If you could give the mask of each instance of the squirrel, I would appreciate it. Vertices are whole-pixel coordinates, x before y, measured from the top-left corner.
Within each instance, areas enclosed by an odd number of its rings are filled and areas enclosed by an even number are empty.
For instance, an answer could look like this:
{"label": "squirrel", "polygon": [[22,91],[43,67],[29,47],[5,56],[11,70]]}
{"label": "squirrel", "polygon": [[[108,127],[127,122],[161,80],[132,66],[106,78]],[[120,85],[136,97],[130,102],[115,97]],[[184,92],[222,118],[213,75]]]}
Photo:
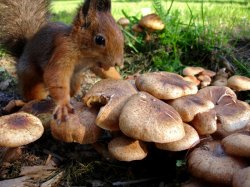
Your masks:
{"label": "squirrel", "polygon": [[[70,98],[80,89],[80,79],[82,71],[88,68],[93,68],[93,72],[99,73],[101,77],[111,77],[114,72],[119,76],[118,72],[115,72],[114,66],[123,64],[124,40],[122,32],[111,13],[111,0],[85,0],[79,8],[71,26],[62,23],[49,21],[50,15],[49,10],[50,0],[1,0],[0,5],[0,44],[9,53],[17,59],[17,65],[16,65],[18,81],[20,85],[22,94],[25,100],[41,100],[50,95],[56,104],[53,114],[55,120],[59,123],[66,120],[69,114],[75,112],[70,102]],[[111,68],[111,76],[109,74]]]}

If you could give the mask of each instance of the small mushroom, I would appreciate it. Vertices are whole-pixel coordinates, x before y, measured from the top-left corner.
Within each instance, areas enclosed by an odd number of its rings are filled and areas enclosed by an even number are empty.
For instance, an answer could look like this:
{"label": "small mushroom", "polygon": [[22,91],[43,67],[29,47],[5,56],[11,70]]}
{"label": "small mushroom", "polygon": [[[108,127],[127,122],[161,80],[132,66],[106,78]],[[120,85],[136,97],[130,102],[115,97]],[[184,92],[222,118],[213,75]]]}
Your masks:
{"label": "small mushroom", "polygon": [[144,91],[149,93],[159,99],[167,100],[171,99],[175,99],[181,97],[185,95],[196,94],[198,90],[197,86],[194,84],[190,82],[184,80],[182,76],[179,75],[174,73],[162,72],[153,72],[149,73],[146,73],[141,75],[136,78],[136,86],[140,91]]}
{"label": "small mushroom", "polygon": [[214,104],[210,101],[205,98],[198,97],[197,95],[187,95],[168,102],[180,115],[183,121],[185,122],[189,122],[193,120],[196,114],[200,113],[205,112],[213,108],[214,108]]}
{"label": "small mushroom", "polygon": [[210,70],[205,69],[199,74],[201,75],[205,75],[210,77],[211,78],[215,76],[217,74],[215,72]]}
{"label": "small mushroom", "polygon": [[250,139],[250,132],[243,132],[241,133],[234,133],[226,137],[222,140],[222,145],[226,153],[230,155],[244,157],[250,157],[250,143],[249,145]]}
{"label": "small mushroom", "polygon": [[143,32],[143,28],[138,24],[134,24],[132,27],[132,29],[135,33],[139,33]]}
{"label": "small mushroom", "polygon": [[172,142],[166,143],[156,143],[156,147],[160,149],[171,151],[181,151],[189,149],[193,147],[197,144],[198,144],[200,140],[199,136],[197,132],[194,128],[189,125],[185,123],[184,124],[185,136],[180,140]]}
{"label": "small mushroom", "polygon": [[164,24],[161,20],[159,16],[153,13],[151,14],[149,14],[145,16],[143,16],[139,22],[140,27],[142,27],[146,29],[146,41],[152,40],[151,39],[150,32],[151,34],[151,32],[164,29],[165,25]]}
{"label": "small mushroom", "polygon": [[84,99],[84,103],[89,107],[91,107],[95,105],[102,105],[96,119],[96,124],[100,127],[106,130],[114,131],[118,131],[119,129],[119,116],[122,108],[130,96],[137,93],[137,91],[133,85],[132,83],[127,80],[117,80],[105,79],[98,82],[94,85],[92,87],[85,96]]}
{"label": "small mushroom", "polygon": [[196,78],[195,76],[191,75],[186,75],[188,76],[185,76],[182,78],[186,81],[194,83],[196,86],[199,86],[201,81]]}
{"label": "small mushroom", "polygon": [[198,74],[204,71],[204,68],[200,67],[186,67],[183,69],[183,73],[182,71],[183,75],[187,76],[190,75],[192,75],[193,76]]}
{"label": "small mushroom", "polygon": [[199,81],[200,79],[201,83],[201,88],[203,88],[209,85],[210,85],[212,80],[211,79],[208,75],[199,75],[198,78]]}
{"label": "small mushroom", "polygon": [[127,18],[123,17],[121,18],[116,22],[124,28],[129,25],[130,22]]}
{"label": "small mushroom", "polygon": [[232,183],[233,174],[243,168],[246,167],[247,163],[243,160],[230,156],[227,155],[222,148],[220,142],[216,141],[210,141],[212,142],[207,142],[203,145],[197,148],[196,148],[189,154],[188,159],[188,171],[194,176],[205,180],[209,182],[212,182],[220,184],[231,185]]}
{"label": "small mushroom", "polygon": [[80,102],[75,102],[72,103],[72,104],[75,110],[75,114],[69,114],[69,116],[67,120],[60,123],[60,125],[57,124],[56,120],[52,119],[50,123],[51,133],[54,138],[65,142],[76,142],[82,144],[86,144],[95,143],[101,135],[102,131],[102,129],[97,126],[96,127],[95,121],[98,111],[96,108],[89,108],[85,106]]}
{"label": "small mushroom", "polygon": [[235,173],[233,176],[233,181],[232,183],[233,187],[249,187],[250,185],[250,167],[246,167],[246,168],[241,169],[236,172]]}
{"label": "small mushroom", "polygon": [[146,143],[139,140],[135,140],[126,136],[122,135],[113,139],[109,142],[108,147],[109,151],[114,158],[120,161],[128,161],[141,160],[145,158],[147,156],[148,152]]}
{"label": "small mushroom", "polygon": [[229,75],[230,74],[226,72],[226,68],[223,68],[219,70],[216,74],[211,84],[213,86],[227,86],[227,82]]}
{"label": "small mushroom", "polygon": [[207,135],[215,133],[217,129],[217,120],[216,111],[212,109],[206,112],[198,113],[191,122],[191,124],[197,131],[199,135]]}
{"label": "small mushroom", "polygon": [[235,76],[232,76],[228,79],[227,84],[227,86],[236,91],[245,91],[250,90],[250,78],[243,76],[237,75],[233,75]]}
{"label": "small mushroom", "polygon": [[185,135],[183,123],[179,114],[169,105],[145,92],[140,92],[132,96],[128,99],[122,110],[120,115],[119,122],[120,129],[123,133],[129,137],[139,140],[150,142],[164,143],[169,142],[176,141],[182,139]]}

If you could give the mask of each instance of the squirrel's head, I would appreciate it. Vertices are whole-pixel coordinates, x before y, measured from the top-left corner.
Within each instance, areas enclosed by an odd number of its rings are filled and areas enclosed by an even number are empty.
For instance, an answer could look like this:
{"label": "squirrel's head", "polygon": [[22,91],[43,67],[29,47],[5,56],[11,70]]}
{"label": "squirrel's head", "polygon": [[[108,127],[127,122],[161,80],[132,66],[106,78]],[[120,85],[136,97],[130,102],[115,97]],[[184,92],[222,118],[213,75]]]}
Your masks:
{"label": "squirrel's head", "polygon": [[123,61],[123,56],[124,40],[123,35],[121,31],[116,22],[111,14],[111,0],[85,0],[84,4],[80,7],[77,15],[74,20],[73,25],[72,31],[71,35],[77,42],[81,51],[83,58],[88,60],[100,66],[105,69],[109,68],[111,66],[122,65]]}

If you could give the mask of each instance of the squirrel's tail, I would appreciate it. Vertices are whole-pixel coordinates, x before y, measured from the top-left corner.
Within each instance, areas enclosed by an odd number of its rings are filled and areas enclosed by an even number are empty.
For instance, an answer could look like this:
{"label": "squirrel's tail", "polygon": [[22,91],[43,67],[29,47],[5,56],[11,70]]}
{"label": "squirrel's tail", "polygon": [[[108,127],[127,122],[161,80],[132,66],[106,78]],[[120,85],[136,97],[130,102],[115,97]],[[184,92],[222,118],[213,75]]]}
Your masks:
{"label": "squirrel's tail", "polygon": [[48,22],[49,14],[48,12],[49,8],[49,0],[1,0],[0,3],[0,45],[9,53],[15,57],[20,57],[26,43],[42,26]]}

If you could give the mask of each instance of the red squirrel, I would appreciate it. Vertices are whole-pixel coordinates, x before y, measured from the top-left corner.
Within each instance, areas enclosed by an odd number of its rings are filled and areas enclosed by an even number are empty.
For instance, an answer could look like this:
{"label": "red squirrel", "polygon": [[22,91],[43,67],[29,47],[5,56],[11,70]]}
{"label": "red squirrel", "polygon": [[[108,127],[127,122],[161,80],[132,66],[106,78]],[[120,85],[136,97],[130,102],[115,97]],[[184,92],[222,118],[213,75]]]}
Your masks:
{"label": "red squirrel", "polygon": [[[68,114],[74,112],[72,105],[70,103],[70,97],[74,95],[80,87],[80,78],[81,70],[92,67],[94,72],[98,73],[103,77],[112,77],[114,72],[114,65],[122,65],[123,61],[123,55],[124,39],[121,31],[111,14],[111,0],[87,0],[80,6],[74,19],[71,26],[62,23],[49,21],[49,0],[0,0],[0,44],[12,55],[17,58],[17,74],[22,94],[25,100],[43,99],[50,95],[57,105],[54,111],[54,117],[59,123],[63,120],[67,120]],[[109,74],[111,68],[111,76]]]}

